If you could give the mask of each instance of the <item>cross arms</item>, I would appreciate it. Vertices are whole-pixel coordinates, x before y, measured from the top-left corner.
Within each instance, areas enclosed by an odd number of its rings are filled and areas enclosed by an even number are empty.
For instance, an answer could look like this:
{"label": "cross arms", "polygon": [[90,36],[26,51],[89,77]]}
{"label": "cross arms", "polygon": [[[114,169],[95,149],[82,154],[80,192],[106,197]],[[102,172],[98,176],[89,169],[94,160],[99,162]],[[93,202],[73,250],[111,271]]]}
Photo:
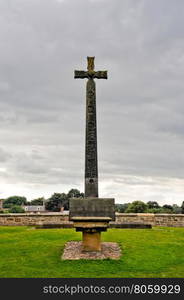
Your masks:
{"label": "cross arms", "polygon": [[107,79],[107,71],[96,71],[93,78],[102,79]]}
{"label": "cross arms", "polygon": [[88,72],[86,71],[79,71],[81,70],[77,71],[75,69],[74,74],[74,78],[79,78],[83,79],[84,78],[88,78],[88,74],[87,76]]}
{"label": "cross arms", "polygon": [[87,79],[92,78],[103,79],[107,79],[107,71],[82,71],[80,70],[76,71],[75,69],[74,74],[74,78],[82,78],[80,79],[89,78]]}

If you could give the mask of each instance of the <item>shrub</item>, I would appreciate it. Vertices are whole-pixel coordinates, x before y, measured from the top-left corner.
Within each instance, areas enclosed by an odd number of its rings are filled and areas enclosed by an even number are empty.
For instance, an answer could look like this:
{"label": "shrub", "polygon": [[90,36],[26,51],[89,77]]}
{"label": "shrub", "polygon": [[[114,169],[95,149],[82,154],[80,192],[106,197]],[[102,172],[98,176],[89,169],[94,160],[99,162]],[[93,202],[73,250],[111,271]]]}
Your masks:
{"label": "shrub", "polygon": [[135,201],[130,204],[129,205],[125,212],[130,213],[142,213],[147,211],[147,205],[143,202],[138,200],[136,201]]}
{"label": "shrub", "polygon": [[25,211],[22,207],[17,205],[14,205],[9,209],[9,213],[24,213]]}

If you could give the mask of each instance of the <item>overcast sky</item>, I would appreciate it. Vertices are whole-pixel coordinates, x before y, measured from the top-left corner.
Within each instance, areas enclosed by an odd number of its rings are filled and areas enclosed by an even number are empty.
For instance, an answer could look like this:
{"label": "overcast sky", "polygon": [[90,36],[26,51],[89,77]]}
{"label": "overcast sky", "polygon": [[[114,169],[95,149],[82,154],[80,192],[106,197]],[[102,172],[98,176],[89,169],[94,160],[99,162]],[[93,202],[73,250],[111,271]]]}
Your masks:
{"label": "overcast sky", "polygon": [[181,204],[184,198],[184,0],[4,0],[0,0],[0,199],[13,195],[24,195],[29,200],[43,196],[48,199],[54,192],[66,192],[73,187],[84,191],[84,153],[85,131],[85,79],[74,80],[74,69],[86,70],[86,56],[95,56],[95,70],[108,70],[108,80],[96,80],[97,95],[98,145],[99,171],[99,191],[101,197],[114,197],[117,204],[135,200],[156,201],[160,204]]}

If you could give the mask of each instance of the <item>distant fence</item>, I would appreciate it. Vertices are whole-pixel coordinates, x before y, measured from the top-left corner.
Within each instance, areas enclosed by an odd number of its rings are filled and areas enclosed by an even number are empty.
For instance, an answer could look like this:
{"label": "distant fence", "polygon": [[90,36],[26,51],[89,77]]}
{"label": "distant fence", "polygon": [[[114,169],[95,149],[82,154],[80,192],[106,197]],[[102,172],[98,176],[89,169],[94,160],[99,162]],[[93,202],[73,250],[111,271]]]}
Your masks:
{"label": "distant fence", "polygon": [[[68,215],[64,215],[61,213],[46,213],[34,214],[22,213],[24,214],[17,213],[12,214],[0,214],[0,226],[28,226],[55,225],[61,225],[61,227],[72,227],[73,223],[69,221]],[[184,227],[184,214],[163,214],[129,213],[116,213],[116,221],[111,223],[111,227],[116,227],[112,225],[129,224],[149,224],[153,226],[174,227]]]}

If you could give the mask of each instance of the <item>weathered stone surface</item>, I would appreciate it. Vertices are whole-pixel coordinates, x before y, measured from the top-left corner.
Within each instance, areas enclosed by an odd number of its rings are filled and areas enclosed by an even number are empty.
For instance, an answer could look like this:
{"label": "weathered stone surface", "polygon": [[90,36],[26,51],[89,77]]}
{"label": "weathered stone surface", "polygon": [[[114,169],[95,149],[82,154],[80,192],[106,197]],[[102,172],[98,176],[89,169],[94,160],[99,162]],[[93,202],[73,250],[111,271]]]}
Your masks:
{"label": "weathered stone surface", "polygon": [[121,256],[121,250],[118,244],[117,243],[109,242],[105,242],[101,243],[101,251],[95,251],[85,252],[83,251],[82,242],[78,242],[73,241],[66,243],[64,251],[62,256],[61,259],[66,260],[71,260],[88,259],[93,260],[93,259],[97,260],[96,259],[102,260],[100,259],[114,259],[116,260],[120,258]]}
{"label": "weathered stone surface", "polygon": [[[66,227],[73,227],[73,222],[69,220],[69,215],[63,215],[60,213],[53,212],[55,213],[28,214],[24,213],[6,214],[0,214],[0,226],[34,226],[51,225],[51,228],[55,224],[59,227],[65,226]],[[184,227],[184,214],[152,214],[130,213],[116,213],[116,221],[110,222],[109,227],[112,228],[116,225],[120,225],[125,224],[125,229],[128,223],[137,226],[142,224],[142,225],[146,224],[154,226],[171,227]],[[20,222],[16,222],[15,219],[18,217],[20,220]]]}
{"label": "weathered stone surface", "polygon": [[[5,214],[0,214],[0,226],[4,225],[7,226],[34,226],[39,225],[39,226],[47,224],[47,225],[52,224],[68,224],[73,225],[73,223],[71,222],[69,222],[69,218],[68,215],[63,215],[60,213],[45,213],[39,214],[17,213],[7,214],[3,213]],[[17,217],[19,220],[19,222],[17,222]]]}
{"label": "weathered stone surface", "polygon": [[85,197],[98,197],[98,171],[97,150],[97,136],[96,113],[96,96],[95,83],[93,79],[89,79],[87,82],[86,95],[86,132],[85,155]]}
{"label": "weathered stone surface", "polygon": [[101,232],[97,230],[88,232],[88,230],[83,230],[82,246],[82,250],[83,252],[94,251],[101,251]]}
{"label": "weathered stone surface", "polygon": [[79,70],[75,70],[77,71],[74,71],[74,78],[76,79],[80,78],[81,79],[89,78],[88,79],[94,78],[93,79],[95,78],[100,79],[105,79],[109,78],[107,76],[107,71],[103,71],[91,72]]}
{"label": "weathered stone surface", "polygon": [[111,218],[112,221],[115,220],[115,212],[114,199],[110,198],[86,198],[82,199],[76,198],[72,198],[71,200],[70,198],[69,218],[71,221],[73,217],[107,217]]}

